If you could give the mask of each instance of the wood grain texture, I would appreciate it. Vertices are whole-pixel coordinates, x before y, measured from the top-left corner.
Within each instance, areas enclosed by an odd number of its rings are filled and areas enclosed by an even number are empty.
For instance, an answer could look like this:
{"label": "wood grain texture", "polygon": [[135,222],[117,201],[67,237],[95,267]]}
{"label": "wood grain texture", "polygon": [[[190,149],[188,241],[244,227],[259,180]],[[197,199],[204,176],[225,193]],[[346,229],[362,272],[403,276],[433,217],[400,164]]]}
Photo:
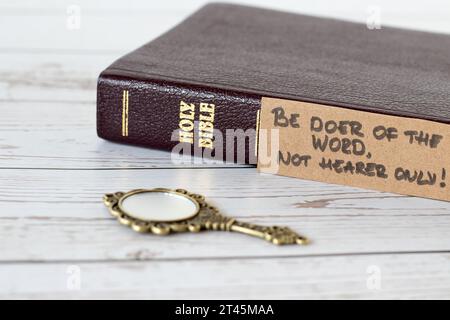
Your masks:
{"label": "wood grain texture", "polygon": [[5,102],[17,101],[42,102],[75,102],[84,104],[89,103],[95,107],[97,75],[118,56],[114,54],[78,54],[72,53],[66,54],[44,53],[17,53],[5,52],[0,50],[0,59],[9,63],[4,63],[0,65],[0,101]]}
{"label": "wood grain texture", "polygon": [[[271,299],[388,299],[396,298],[413,299],[437,299],[450,296],[450,285],[448,279],[450,268],[450,254],[415,254],[301,258],[291,257],[279,259],[258,258],[199,260],[198,259],[150,262],[83,263],[7,264],[0,265],[0,298],[107,298],[120,299],[125,297],[140,299],[244,299],[248,298]],[[72,270],[76,270],[80,280],[80,290],[71,290],[71,283]],[[374,286],[371,277],[375,275],[379,276],[379,282]]]}
{"label": "wood grain texture", "polygon": [[[74,4],[71,0],[55,1],[48,1],[38,8],[26,2],[7,0],[0,3],[0,30],[1,34],[0,50],[5,50],[52,53],[57,52],[65,53],[70,52],[88,53],[103,52],[124,52],[136,48],[145,42],[155,38],[207,2],[206,0],[172,0],[156,3],[141,0],[135,1],[131,4],[125,4],[118,1],[95,1],[83,0],[75,2],[80,7],[81,19],[81,28],[73,30],[67,28],[68,7]],[[421,2],[379,0],[374,4],[381,9],[382,24],[440,32],[450,32],[450,24],[446,10],[448,5],[447,0],[430,0],[425,3]],[[333,4],[326,0],[318,0],[313,3],[293,0],[274,1],[270,0],[230,0],[236,3],[254,5],[293,12],[338,18],[365,23],[369,13],[368,8],[375,3],[370,0],[348,0],[343,4]],[[49,39],[49,29],[53,36]]]}
{"label": "wood grain texture", "polygon": [[97,137],[96,131],[95,112],[95,102],[59,101],[44,102],[16,101],[0,101],[0,159],[0,168],[50,168],[83,169],[153,168],[194,167],[250,167],[243,165],[239,165],[198,158],[185,161],[171,161],[171,153],[109,142]]}
{"label": "wood grain texture", "polygon": [[[327,255],[332,254],[365,254],[385,252],[407,252],[450,251],[450,203],[416,198],[277,176],[258,174],[255,169],[237,169],[128,170],[1,170],[0,204],[9,209],[0,217],[0,261],[55,261],[77,259],[84,261],[176,259],[181,258],[190,258]],[[137,234],[121,226],[110,216],[101,202],[103,193],[153,187],[185,188],[204,195],[225,214],[253,223],[287,225],[311,238],[314,243],[306,247],[293,246],[277,247],[258,239],[222,232],[207,232],[200,234],[180,234],[167,237]],[[9,246],[11,242],[19,245],[22,250]]]}
{"label": "wood grain texture", "polygon": [[[274,298],[358,298],[450,298],[450,203],[276,176],[258,174],[254,168],[229,164],[204,163],[174,164],[168,153],[102,141],[95,136],[96,79],[99,72],[119,56],[159,35],[202,4],[200,0],[155,2],[137,1],[130,4],[117,1],[99,2],[79,1],[82,12],[82,29],[69,31],[66,27],[67,7],[72,1],[47,1],[38,8],[26,3],[7,0],[0,4],[0,125],[0,298],[137,298],[141,299],[164,298]],[[121,226],[109,216],[101,201],[103,193],[142,187],[181,187],[203,194],[226,214],[253,223],[287,225],[312,239],[312,244],[305,247],[276,247],[258,239],[227,233],[182,234],[166,237],[137,234]],[[450,23],[443,7],[446,2],[434,0],[414,7],[407,1],[396,2],[380,1],[382,22],[450,33]],[[339,17],[365,22],[369,1],[352,1],[336,4],[325,1],[308,2],[267,0],[258,2],[264,6],[298,12]],[[81,284],[80,291],[68,288],[71,266],[79,267]],[[381,286],[378,290],[367,285],[373,275],[373,270],[378,271]]]}

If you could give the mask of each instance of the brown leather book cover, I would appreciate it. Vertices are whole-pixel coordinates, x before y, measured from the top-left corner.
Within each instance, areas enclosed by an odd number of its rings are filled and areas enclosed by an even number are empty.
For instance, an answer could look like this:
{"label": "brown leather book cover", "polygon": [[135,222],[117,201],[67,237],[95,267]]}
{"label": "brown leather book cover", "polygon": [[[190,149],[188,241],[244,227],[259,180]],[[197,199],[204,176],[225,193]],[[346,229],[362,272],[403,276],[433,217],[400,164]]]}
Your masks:
{"label": "brown leather book cover", "polygon": [[[214,3],[205,6],[167,33],[119,59],[101,73],[98,80],[97,125],[98,135],[108,140],[170,150],[180,142],[196,145],[204,149],[215,149],[210,132],[213,128],[224,133],[228,129],[254,129],[262,97],[281,98],[386,114],[450,123],[450,37],[446,35],[384,27],[378,30],[369,30],[366,25],[236,5]],[[246,163],[253,152],[254,136],[247,141]],[[199,142],[191,140],[191,134],[198,130],[204,139]],[[232,140],[225,140],[224,150],[231,147]],[[172,135],[178,129],[179,135]]]}

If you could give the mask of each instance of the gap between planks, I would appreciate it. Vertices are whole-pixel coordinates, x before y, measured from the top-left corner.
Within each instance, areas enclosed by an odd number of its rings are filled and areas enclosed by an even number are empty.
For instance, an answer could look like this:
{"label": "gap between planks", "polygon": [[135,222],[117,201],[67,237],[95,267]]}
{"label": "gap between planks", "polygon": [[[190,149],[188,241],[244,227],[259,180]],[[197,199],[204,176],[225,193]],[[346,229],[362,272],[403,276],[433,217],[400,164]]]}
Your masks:
{"label": "gap between planks", "polygon": [[450,254],[450,250],[428,250],[424,251],[406,251],[364,252],[330,253],[322,254],[288,255],[248,256],[215,256],[209,257],[201,256],[195,257],[163,258],[149,259],[151,258],[135,259],[81,259],[41,260],[10,260],[0,261],[0,265],[5,265],[40,264],[74,264],[78,263],[83,264],[114,263],[137,263],[160,262],[168,262],[211,261],[221,261],[225,260],[230,261],[236,261],[273,260],[296,259],[332,258],[353,257],[363,257],[393,255],[423,255],[446,254]]}

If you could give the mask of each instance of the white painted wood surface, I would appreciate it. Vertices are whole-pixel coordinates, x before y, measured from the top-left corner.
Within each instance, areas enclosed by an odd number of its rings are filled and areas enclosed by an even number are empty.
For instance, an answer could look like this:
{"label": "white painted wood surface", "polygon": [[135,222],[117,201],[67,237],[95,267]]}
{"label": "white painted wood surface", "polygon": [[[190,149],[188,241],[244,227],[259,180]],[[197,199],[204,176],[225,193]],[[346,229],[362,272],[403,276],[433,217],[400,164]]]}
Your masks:
{"label": "white painted wood surface", "polygon": [[[67,7],[75,2],[51,0],[38,5],[31,2],[2,1],[0,7],[0,298],[330,298],[450,298],[450,203],[282,177],[258,174],[253,167],[232,164],[194,163],[182,166],[172,163],[169,153],[107,142],[97,138],[95,131],[95,86],[98,73],[120,55],[159,35],[201,5],[204,1],[137,1],[126,4],[122,1],[77,1],[81,11],[81,29],[71,30],[66,29]],[[101,201],[103,193],[142,187],[181,187],[203,194],[226,214],[254,223],[287,225],[312,239],[312,244],[304,247],[276,247],[257,239],[238,234],[212,232],[165,237],[137,234],[119,225],[108,214]],[[450,12],[445,1],[429,1],[425,3],[379,1],[382,23],[426,30],[450,33]],[[369,1],[328,2],[271,1],[258,1],[268,7],[365,22]]]}

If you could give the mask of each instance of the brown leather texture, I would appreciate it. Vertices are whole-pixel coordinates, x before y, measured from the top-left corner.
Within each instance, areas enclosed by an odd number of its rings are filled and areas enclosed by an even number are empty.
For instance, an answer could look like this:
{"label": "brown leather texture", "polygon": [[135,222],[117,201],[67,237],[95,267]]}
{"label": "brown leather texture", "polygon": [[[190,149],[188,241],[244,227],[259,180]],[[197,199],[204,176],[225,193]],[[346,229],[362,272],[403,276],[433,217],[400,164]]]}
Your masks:
{"label": "brown leather texture", "polygon": [[[380,113],[426,119],[450,123],[450,36],[446,35],[384,27],[379,30],[369,30],[366,25],[236,5],[215,3],[205,6],[167,33],[116,61],[100,75],[98,85],[98,135],[103,138],[164,149],[169,149],[175,144],[170,142],[170,134],[178,125],[179,99],[207,100],[217,105],[217,129],[250,128],[255,126],[256,114],[262,96],[292,99]],[[121,93],[123,89],[130,90],[130,108],[129,137],[121,137]]]}
{"label": "brown leather texture", "polygon": [[[231,157],[226,155],[227,148],[225,134],[227,129],[254,129],[256,125],[257,112],[260,108],[260,97],[233,91],[178,83],[161,80],[143,80],[108,74],[107,76],[101,75],[98,82],[97,99],[97,131],[99,136],[109,140],[171,151],[179,142],[171,139],[174,130],[178,129],[179,122],[180,102],[182,100],[188,103],[195,103],[198,109],[199,102],[215,104],[214,127],[224,134],[222,153],[223,160],[243,163],[257,163],[249,156],[254,154],[255,137],[251,136],[246,142],[243,157],[239,162],[237,146],[236,142]],[[122,90],[129,90],[129,129],[128,136],[122,137]],[[200,155],[192,146],[188,146],[192,150],[191,154]],[[221,158],[212,152],[214,158],[220,160]],[[200,120],[197,112],[195,120]]]}

